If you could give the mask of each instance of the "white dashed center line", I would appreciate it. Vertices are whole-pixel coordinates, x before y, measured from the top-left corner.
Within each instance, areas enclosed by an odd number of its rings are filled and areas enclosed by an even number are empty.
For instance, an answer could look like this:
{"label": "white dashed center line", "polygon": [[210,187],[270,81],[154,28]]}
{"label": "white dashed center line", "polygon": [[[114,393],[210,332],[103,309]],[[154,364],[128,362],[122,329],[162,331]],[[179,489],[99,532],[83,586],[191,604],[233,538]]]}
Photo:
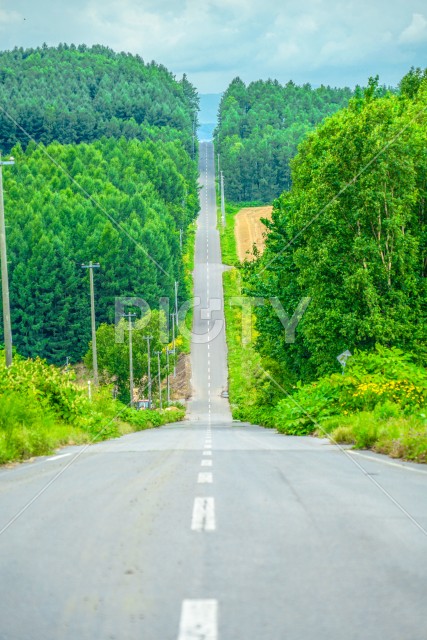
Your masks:
{"label": "white dashed center line", "polygon": [[199,472],[197,482],[200,484],[209,484],[213,482],[213,476],[211,472]]}
{"label": "white dashed center line", "polygon": [[215,503],[213,497],[196,497],[194,502],[191,529],[194,531],[214,531],[216,527],[215,516]]}
{"label": "white dashed center line", "polygon": [[218,604],[216,600],[185,600],[182,605],[179,636],[177,640],[218,640]]}

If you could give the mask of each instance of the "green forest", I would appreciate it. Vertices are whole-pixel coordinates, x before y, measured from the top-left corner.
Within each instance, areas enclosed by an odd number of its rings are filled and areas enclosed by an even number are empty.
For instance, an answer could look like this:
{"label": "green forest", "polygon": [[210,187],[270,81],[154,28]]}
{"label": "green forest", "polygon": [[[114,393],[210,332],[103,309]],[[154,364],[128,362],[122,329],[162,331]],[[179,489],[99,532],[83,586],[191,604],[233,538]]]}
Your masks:
{"label": "green forest", "polygon": [[[427,73],[414,68],[402,80],[397,91],[385,93],[372,78],[363,93],[352,97],[347,107],[330,117],[305,137],[291,163],[291,187],[275,199],[272,220],[267,222],[266,250],[253,261],[240,264],[237,274],[225,274],[227,291],[264,299],[266,304],[254,307],[256,339],[235,369],[238,383],[234,390],[234,416],[275,427],[288,434],[339,429],[337,437],[368,447],[376,443],[379,449],[427,461],[427,208]],[[337,357],[348,349],[350,353],[344,375]],[[247,394],[241,378],[246,376]]]}
{"label": "green forest", "polygon": [[198,95],[185,78],[178,83],[162,66],[144,64],[138,57],[115,53],[103,47],[60,47],[56,49],[16,50],[0,55],[2,74],[0,94],[9,111],[0,117],[0,145],[3,150],[11,150],[16,165],[4,168],[4,176],[12,320],[15,348],[25,357],[39,356],[53,363],[76,362],[86,353],[90,337],[89,275],[80,265],[91,260],[101,264],[95,275],[97,321],[111,324],[115,318],[115,296],[140,297],[151,306],[158,307],[160,297],[174,298],[174,282],[178,280],[180,300],[187,296],[183,262],[182,242],[198,210],[197,167],[191,156],[193,123],[197,118]]}
{"label": "green forest", "polygon": [[[172,312],[178,282],[178,304],[191,294],[191,260],[195,218],[199,210],[196,132],[199,103],[197,92],[184,75],[179,81],[164,67],[129,54],[117,53],[103,46],[61,45],[55,48],[44,45],[36,49],[17,49],[0,53],[0,149],[5,160],[12,154],[15,164],[3,167],[3,177],[14,359],[11,367],[0,366],[0,463],[48,453],[60,444],[90,442],[184,418],[185,410],[138,412],[126,406],[130,398],[128,330],[124,331],[122,342],[115,341],[116,299],[121,298],[119,311],[136,310],[134,373],[136,386],[146,389],[148,364],[146,334],[152,335],[151,367],[157,369],[156,349],[160,351],[163,375],[168,355],[168,297]],[[94,274],[96,317],[101,388],[92,390],[92,402],[84,385],[92,367],[89,276],[83,266],[91,262],[100,264]],[[174,352],[187,347],[180,338],[174,342]],[[71,365],[78,363],[77,378]]]}
{"label": "green forest", "polygon": [[2,153],[8,152],[18,141],[25,147],[31,138],[46,145],[53,141],[65,144],[95,141],[103,136],[128,139],[181,140],[187,152],[194,153],[194,134],[197,126],[198,94],[185,76],[178,82],[164,66],[152,62],[147,64],[138,56],[115,52],[104,46],[97,45],[92,47],[61,44],[56,48],[44,46],[34,49],[16,48],[12,51],[0,52],[0,140]]}
{"label": "green forest", "polygon": [[313,89],[309,83],[299,86],[290,80],[284,87],[276,80],[250,82],[248,86],[239,78],[235,78],[222,96],[218,114],[218,124],[214,136],[216,152],[220,154],[220,168],[224,173],[226,198],[234,202],[254,202],[269,203],[291,185],[290,161],[295,155],[299,144],[307,134],[326,117],[346,106],[353,93],[350,89],[325,87]]}
{"label": "green forest", "polygon": [[185,230],[198,211],[195,165],[180,144],[133,140],[104,139],[90,144],[35,146],[33,142],[24,150],[14,147],[15,165],[4,171],[8,228],[12,325],[14,329],[14,343],[19,353],[28,357],[40,356],[55,364],[63,364],[68,356],[74,363],[86,352],[90,336],[90,310],[88,273],[80,267],[91,260],[101,264],[95,275],[97,322],[115,322],[115,296],[140,297],[151,306],[158,307],[160,297],[174,298],[174,281],[180,281],[180,297],[185,298],[183,265],[179,229]]}

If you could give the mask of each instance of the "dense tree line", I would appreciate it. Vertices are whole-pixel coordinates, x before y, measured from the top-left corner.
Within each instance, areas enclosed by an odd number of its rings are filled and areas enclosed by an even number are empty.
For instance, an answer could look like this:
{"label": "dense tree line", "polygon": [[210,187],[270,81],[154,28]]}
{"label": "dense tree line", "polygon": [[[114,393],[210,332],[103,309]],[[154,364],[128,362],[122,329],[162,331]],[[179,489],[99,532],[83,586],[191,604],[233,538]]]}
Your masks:
{"label": "dense tree line", "polygon": [[291,81],[284,86],[273,80],[252,82],[248,86],[239,78],[235,78],[231,83],[221,99],[218,117],[218,125],[215,131],[215,142],[216,150],[220,155],[221,168],[224,172],[226,198],[236,202],[245,201],[260,201],[269,203],[285,189],[289,189],[291,182],[289,161],[295,156],[299,144],[307,133],[324,119],[346,105],[353,93],[347,88],[339,89],[323,86],[314,90],[309,84],[298,86]]}
{"label": "dense tree line", "polygon": [[413,69],[401,82],[399,93],[384,95],[373,79],[364,93],[351,99],[349,106],[328,119],[300,145],[298,154],[292,162],[292,188],[276,200],[264,254],[254,262],[244,267],[247,293],[264,298],[278,298],[290,319],[303,298],[311,298],[310,303],[297,328],[295,343],[287,343],[286,333],[272,305],[256,308],[259,350],[282,379],[308,381],[337,369],[336,356],[346,349],[374,350],[375,346],[396,347],[414,354],[419,361],[426,361],[427,313],[427,74]]}
{"label": "dense tree line", "polygon": [[89,276],[80,266],[92,260],[102,265],[95,274],[97,317],[99,322],[115,322],[115,296],[141,297],[157,309],[161,295],[174,299],[174,280],[180,281],[180,297],[186,298],[179,230],[185,230],[198,211],[197,175],[194,163],[178,142],[162,143],[104,139],[90,144],[64,145],[53,143],[47,147],[30,143],[25,151],[18,146],[13,149],[16,164],[4,172],[7,219],[12,318],[15,346],[22,355],[46,357],[50,362],[63,363],[68,355],[74,361],[86,352],[90,336]]}
{"label": "dense tree line", "polygon": [[35,49],[18,49],[0,54],[0,149],[15,156],[16,164],[4,171],[12,321],[15,348],[24,356],[39,356],[58,364],[79,359],[86,353],[90,336],[90,317],[88,272],[81,269],[81,263],[100,262],[100,269],[95,273],[97,323],[115,322],[115,296],[139,297],[155,308],[161,296],[174,298],[174,282],[178,280],[181,299],[186,295],[180,236],[181,229],[185,243],[186,229],[198,211],[196,149],[193,134],[197,121],[198,95],[185,76],[178,82],[167,69],[155,63],[145,64],[141,58],[99,46],[92,47],[68,45],[51,48],[45,46]]}
{"label": "dense tree line", "polygon": [[43,47],[32,49],[17,48],[0,54],[0,149],[6,153],[18,142],[25,147],[30,137],[45,144],[56,141],[66,144],[93,141],[103,136],[146,139],[151,138],[167,140],[180,138],[189,152],[193,152],[193,136],[197,123],[198,97],[185,75],[178,83],[166,68],[153,62],[146,65],[139,56],[115,52],[104,46],[78,46],[61,44],[57,48]]}

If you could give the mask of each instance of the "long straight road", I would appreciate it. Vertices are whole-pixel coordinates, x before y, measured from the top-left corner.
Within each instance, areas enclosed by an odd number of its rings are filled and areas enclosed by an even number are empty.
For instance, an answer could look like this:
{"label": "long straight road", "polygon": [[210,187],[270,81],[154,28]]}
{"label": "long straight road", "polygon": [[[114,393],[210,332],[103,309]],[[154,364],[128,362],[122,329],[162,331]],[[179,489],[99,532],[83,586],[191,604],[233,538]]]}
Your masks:
{"label": "long straight road", "polygon": [[189,417],[192,422],[223,424],[229,426],[232,420],[228,401],[220,396],[227,388],[227,355],[223,300],[222,275],[223,271],[219,235],[217,227],[214,156],[212,143],[201,143],[199,164],[201,193],[200,198],[200,214],[198,220],[195,249],[194,294],[197,305],[194,310],[192,345],[191,355],[193,396],[189,409]]}
{"label": "long straight road", "polygon": [[102,443],[85,449],[78,447],[0,472],[0,640],[426,640],[427,541],[427,468],[400,464],[374,455],[349,453],[318,439],[283,437],[273,431],[232,422],[226,400],[220,396],[227,383],[218,237],[215,227],[215,213],[212,144],[201,144],[201,212],[197,234],[195,293],[201,299],[194,316],[193,373],[194,394],[188,421]]}

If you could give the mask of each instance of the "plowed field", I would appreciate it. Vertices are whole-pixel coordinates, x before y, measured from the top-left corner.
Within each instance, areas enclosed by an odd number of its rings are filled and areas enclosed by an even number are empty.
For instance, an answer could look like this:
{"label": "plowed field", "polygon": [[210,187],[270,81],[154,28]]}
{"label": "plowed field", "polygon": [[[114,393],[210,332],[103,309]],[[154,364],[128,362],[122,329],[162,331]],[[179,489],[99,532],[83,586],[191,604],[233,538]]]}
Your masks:
{"label": "plowed field", "polygon": [[237,251],[240,262],[246,259],[251,260],[254,258],[253,253],[253,245],[255,244],[258,250],[262,252],[264,248],[265,242],[264,234],[266,233],[265,225],[261,222],[261,218],[271,219],[272,206],[266,206],[264,207],[254,207],[242,209],[235,217],[235,231],[237,246]]}

